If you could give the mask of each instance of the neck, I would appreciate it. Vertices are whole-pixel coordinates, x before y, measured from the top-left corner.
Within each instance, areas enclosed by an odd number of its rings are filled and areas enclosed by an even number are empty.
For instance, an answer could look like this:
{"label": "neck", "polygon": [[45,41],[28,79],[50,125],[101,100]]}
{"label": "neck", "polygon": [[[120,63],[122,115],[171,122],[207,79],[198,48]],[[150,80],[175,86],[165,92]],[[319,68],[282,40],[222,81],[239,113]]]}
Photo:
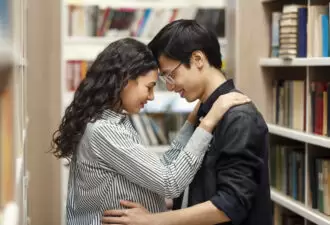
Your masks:
{"label": "neck", "polygon": [[222,84],[226,81],[226,79],[223,74],[219,70],[212,68],[211,68],[209,72],[206,74],[205,89],[200,100],[204,103],[215,90]]}

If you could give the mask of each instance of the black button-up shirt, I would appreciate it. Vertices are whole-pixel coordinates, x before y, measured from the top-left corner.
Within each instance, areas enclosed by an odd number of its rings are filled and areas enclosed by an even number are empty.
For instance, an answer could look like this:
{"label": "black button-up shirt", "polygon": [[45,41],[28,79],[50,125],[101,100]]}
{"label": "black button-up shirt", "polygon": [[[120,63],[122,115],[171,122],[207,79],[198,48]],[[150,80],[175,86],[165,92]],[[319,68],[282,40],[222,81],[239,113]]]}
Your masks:
{"label": "black button-up shirt", "polygon": [[[210,200],[217,208],[225,213],[231,220],[231,222],[222,224],[243,225],[272,225],[270,190],[268,172],[268,128],[262,116],[252,103],[245,104],[233,107],[226,113],[213,132],[214,137],[211,142],[209,150],[206,154],[201,168],[196,175],[189,188],[188,206],[190,206]],[[198,113],[198,117],[203,117],[208,113],[212,106],[219,96],[236,90],[232,80],[228,80],[218,87],[211,95],[200,107]],[[174,199],[174,209],[178,209],[182,202],[182,198]]]}

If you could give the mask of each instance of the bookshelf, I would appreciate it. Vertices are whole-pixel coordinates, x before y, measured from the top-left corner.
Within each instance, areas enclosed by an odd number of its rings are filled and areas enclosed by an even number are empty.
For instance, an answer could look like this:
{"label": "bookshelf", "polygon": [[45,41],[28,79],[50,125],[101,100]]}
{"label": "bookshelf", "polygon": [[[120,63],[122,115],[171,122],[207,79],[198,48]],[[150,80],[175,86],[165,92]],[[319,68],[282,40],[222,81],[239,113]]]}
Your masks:
{"label": "bookshelf", "polygon": [[27,189],[28,173],[26,169],[26,136],[28,124],[28,117],[26,107],[26,93],[27,83],[26,71],[27,67],[26,56],[26,8],[25,1],[21,0],[1,0],[0,3],[0,224],[11,225],[26,224],[27,218]]}
{"label": "bookshelf", "polygon": [[[62,114],[73,97],[75,88],[74,81],[68,85],[67,75],[69,74],[76,78],[78,83],[87,66],[96,58],[97,54],[101,51],[110,43],[121,38],[129,36],[147,44],[157,32],[171,20],[180,19],[180,18],[193,19],[204,14],[208,9],[209,15],[213,14],[214,18],[211,24],[209,21],[207,25],[220,27],[217,31],[222,52],[225,61],[226,57],[227,41],[226,33],[228,28],[226,23],[227,15],[226,9],[227,5],[227,0],[168,0],[130,0],[126,1],[106,0],[64,0],[61,4],[62,13],[61,26],[62,31],[61,42],[61,106]],[[155,91],[155,99],[147,104],[135,120],[149,124],[149,130],[145,129],[140,131],[149,137],[143,138],[151,151],[161,154],[169,148],[169,141],[174,135],[178,128],[183,122],[185,117],[194,107],[196,103],[189,103],[177,94],[168,92],[160,82]],[[62,216],[62,224],[65,224],[65,206],[68,171],[64,161],[61,170],[61,175]],[[158,135],[156,140],[150,125],[155,125],[155,120],[158,126],[166,128],[164,133]],[[97,21],[93,20],[87,23],[84,22],[86,17],[85,10],[90,10],[90,14],[99,15]],[[135,24],[141,18],[141,14],[145,18],[145,22],[143,26]],[[122,17],[120,26],[115,22],[118,15]],[[103,20],[103,26],[100,20],[110,16],[111,20]],[[82,18],[80,21],[76,18]]]}
{"label": "bookshelf", "polygon": [[271,195],[272,201],[273,201],[283,206],[288,209],[290,209],[295,213],[303,217],[316,224],[321,225],[325,225],[329,224],[329,218],[323,214],[314,209],[306,207],[305,205],[285,195],[273,188],[271,189],[272,197]]}
{"label": "bookshelf", "polygon": [[[329,17],[329,1],[317,0],[295,0],[291,1],[281,0],[254,0],[249,2],[243,1],[237,1],[236,13],[236,38],[235,45],[236,57],[234,61],[236,85],[251,97],[265,117],[269,128],[271,149],[270,156],[271,197],[275,205],[287,209],[304,218],[303,224],[330,224],[329,209],[328,161],[330,145],[330,141],[328,129],[328,108],[327,95],[328,89],[326,85],[330,80],[328,75],[330,66],[329,47],[327,43],[329,39],[328,23],[324,23]],[[274,224],[279,225],[283,224],[275,208]],[[287,157],[291,154],[299,153],[299,164],[297,159]],[[306,5],[305,9],[296,9],[292,4]],[[317,9],[322,13],[315,12],[318,5],[323,5],[324,9]],[[285,29],[287,23],[291,24],[291,29]],[[318,86],[322,87],[320,92],[316,92]],[[290,170],[296,168],[298,172]],[[301,104],[296,104],[299,100]]]}
{"label": "bookshelf", "polygon": [[280,59],[276,58],[261,58],[259,61],[260,66],[265,67],[277,67],[275,66],[282,67],[286,67],[284,66],[290,67],[288,66],[296,67],[300,67],[319,66],[329,66],[330,64],[330,58],[328,57],[314,57],[312,58],[295,58],[291,60]]}
{"label": "bookshelf", "polygon": [[[121,36],[117,36],[119,37],[69,37],[64,40],[64,46],[65,52],[63,56],[64,60],[76,60],[78,59],[83,60],[87,60],[87,61],[95,59],[98,53],[104,49],[107,44],[115,41],[121,38]],[[227,42],[225,38],[219,38],[219,41],[221,48],[225,48]],[[136,39],[146,44],[152,39],[144,37],[140,37]]]}

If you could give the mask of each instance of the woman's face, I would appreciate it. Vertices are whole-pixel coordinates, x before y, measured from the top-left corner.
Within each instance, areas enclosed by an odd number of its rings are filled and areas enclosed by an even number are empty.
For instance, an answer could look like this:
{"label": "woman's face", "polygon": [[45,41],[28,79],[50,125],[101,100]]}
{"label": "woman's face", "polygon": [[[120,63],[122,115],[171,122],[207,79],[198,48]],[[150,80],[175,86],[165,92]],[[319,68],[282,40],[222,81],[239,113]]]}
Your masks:
{"label": "woman's face", "polygon": [[156,69],[150,71],[143,75],[137,76],[139,77],[135,80],[129,80],[127,85],[125,87],[121,93],[121,97],[122,105],[123,108],[127,113],[132,114],[139,113],[140,111],[149,100],[153,100],[154,98],[154,88],[156,84],[156,82],[158,78],[158,70]]}

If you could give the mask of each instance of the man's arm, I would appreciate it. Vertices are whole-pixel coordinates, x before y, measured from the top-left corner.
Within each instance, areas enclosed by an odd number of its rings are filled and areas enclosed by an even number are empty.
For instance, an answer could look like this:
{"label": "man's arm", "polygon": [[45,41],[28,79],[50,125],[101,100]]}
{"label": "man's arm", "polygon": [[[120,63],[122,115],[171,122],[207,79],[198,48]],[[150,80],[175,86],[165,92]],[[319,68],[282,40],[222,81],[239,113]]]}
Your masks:
{"label": "man's arm", "polygon": [[189,114],[186,121],[179,131],[176,137],[172,143],[170,145],[170,150],[166,151],[161,157],[162,162],[166,165],[169,165],[177,158],[179,154],[187,144],[194,131],[197,118],[197,114],[200,104],[200,102],[198,102],[195,107],[193,111],[189,113]]}
{"label": "man's arm", "polygon": [[170,211],[163,213],[155,214],[155,222],[161,221],[161,225],[188,225],[186,224],[193,225],[213,225],[219,223],[227,222],[231,220],[221,211],[217,209],[211,201],[206,201],[208,202],[201,203],[191,207],[179,210]]}
{"label": "man's arm", "polygon": [[226,126],[216,130],[215,137],[221,132],[225,135],[220,140],[215,138],[217,147],[221,150],[220,158],[216,166],[217,188],[216,194],[210,200],[219,210],[224,212],[231,220],[234,225],[241,224],[246,218],[254,200],[260,180],[261,166],[264,164],[263,153],[264,144],[267,133],[267,127],[263,120],[252,114],[249,114],[243,111],[231,111],[227,117]]}
{"label": "man's arm", "polygon": [[183,150],[172,164],[168,165],[164,165],[156,154],[151,152],[145,147],[135,140],[135,138],[125,126],[118,126],[117,124],[107,123],[101,124],[94,129],[91,142],[93,152],[99,161],[100,165],[122,175],[131,182],[136,184],[162,196],[170,198],[179,196],[189,184],[192,180],[194,175],[198,170],[201,164],[209,143],[213,136],[210,132],[212,130],[211,123],[209,126],[207,119],[205,122],[196,129],[190,140]]}
{"label": "man's arm", "polygon": [[[156,225],[179,225],[196,224],[211,225],[230,221],[234,224],[239,224],[245,219],[252,204],[252,202],[257,191],[257,185],[259,178],[260,165],[263,163],[261,151],[265,136],[265,127],[263,123],[260,124],[254,117],[243,112],[232,111],[228,115],[226,123],[226,127],[221,127],[222,131],[216,130],[215,137],[221,132],[225,132],[223,140],[227,141],[224,143],[216,143],[221,153],[222,160],[219,160],[217,167],[217,192],[209,201],[184,209],[156,214],[145,215],[133,211],[126,210],[124,217],[118,217],[118,224],[135,225],[144,225],[151,224],[147,221],[143,222],[143,218],[153,221]],[[106,211],[105,215],[111,216],[112,211]],[[125,219],[120,222],[120,218]]]}
{"label": "man's arm", "polygon": [[102,224],[112,224],[135,225],[150,225],[148,224],[159,225],[213,225],[220,222],[227,222],[231,220],[221,211],[220,211],[209,201],[187,208],[179,210],[170,211],[162,213],[152,214],[148,213],[142,206],[136,203],[128,202],[125,201],[121,203],[124,206],[132,209],[124,210],[110,210],[106,211],[102,220]]}

